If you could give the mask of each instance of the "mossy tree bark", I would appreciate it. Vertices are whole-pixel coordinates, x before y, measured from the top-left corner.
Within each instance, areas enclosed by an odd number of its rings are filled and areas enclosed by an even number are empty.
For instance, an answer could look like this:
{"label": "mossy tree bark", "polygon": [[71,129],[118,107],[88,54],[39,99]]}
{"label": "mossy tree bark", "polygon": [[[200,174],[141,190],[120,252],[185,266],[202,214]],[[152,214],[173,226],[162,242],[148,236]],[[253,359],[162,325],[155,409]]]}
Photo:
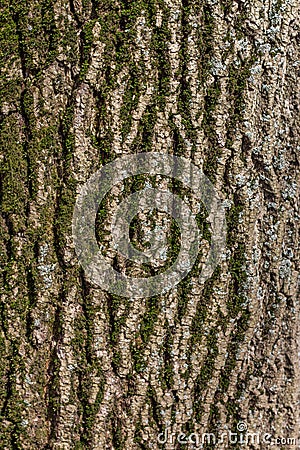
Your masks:
{"label": "mossy tree bark", "polygon": [[[1,421],[0,448],[5,449],[127,449],[162,448],[156,438],[170,422],[170,433],[222,433],[226,426],[235,433],[238,422],[246,422],[249,431],[295,438],[299,430],[298,279],[299,206],[297,193],[299,178],[299,31],[298,26],[299,6],[296,1],[175,0],[103,1],[3,0],[1,8],[1,210],[1,364],[0,377]],[[98,168],[124,154],[154,151],[184,156],[203,170],[226,200],[228,230],[226,254],[210,279],[200,286],[196,266],[186,280],[166,295],[132,301],[107,294],[87,281],[74,252],[71,225],[74,203],[80,187]],[[194,448],[174,442],[165,444],[165,448]],[[231,443],[219,444],[212,448],[231,448]],[[248,448],[266,448],[261,444],[249,444]]]}

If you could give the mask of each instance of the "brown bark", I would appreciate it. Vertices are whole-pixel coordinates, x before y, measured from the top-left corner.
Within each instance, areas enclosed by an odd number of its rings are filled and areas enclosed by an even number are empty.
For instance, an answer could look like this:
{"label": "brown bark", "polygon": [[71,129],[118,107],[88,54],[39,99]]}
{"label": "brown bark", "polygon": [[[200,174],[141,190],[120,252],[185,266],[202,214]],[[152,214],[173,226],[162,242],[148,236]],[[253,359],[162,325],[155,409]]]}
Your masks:
{"label": "brown bark", "polygon": [[[271,433],[272,438],[299,438],[299,122],[299,7],[296,1],[264,2],[255,1],[136,1],[19,1],[3,2],[1,8],[1,222],[1,378],[0,389],[1,419],[0,448],[7,449],[126,449],[163,448],[156,440],[170,422],[170,433],[215,433],[219,438],[225,429],[235,432],[239,423],[246,423],[249,432]],[[132,301],[109,294],[89,283],[74,252],[71,224],[74,204],[81,185],[102,166],[120,156],[144,151],[174,154],[188,158],[208,176],[227,202],[227,253],[210,279],[201,286],[197,267],[174,290],[157,297]],[[196,447],[175,442],[164,445],[168,449]],[[240,448],[230,443],[219,443],[204,448]],[[249,443],[247,448],[268,448],[268,443]],[[111,212],[116,204],[112,195],[109,206]],[[286,448],[279,441],[272,448]]]}

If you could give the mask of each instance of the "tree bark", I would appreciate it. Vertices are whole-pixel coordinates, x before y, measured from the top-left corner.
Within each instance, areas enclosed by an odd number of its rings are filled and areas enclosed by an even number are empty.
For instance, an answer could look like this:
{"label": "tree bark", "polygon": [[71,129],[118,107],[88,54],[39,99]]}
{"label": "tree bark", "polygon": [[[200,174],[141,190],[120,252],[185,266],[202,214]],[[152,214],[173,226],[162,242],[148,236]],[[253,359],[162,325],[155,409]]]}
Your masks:
{"label": "tree bark", "polygon": [[[228,432],[236,433],[246,427],[249,433],[260,433],[261,442],[248,442],[248,448],[269,448],[262,440],[266,432],[274,438],[299,439],[299,148],[299,6],[297,1],[192,0],[102,1],[3,0],[1,8],[1,254],[1,353],[0,388],[1,422],[0,445],[1,449],[158,449],[197,448],[197,444],[177,442],[180,432],[203,442],[203,448],[242,448],[228,439]],[[122,156],[143,152],[161,152],[185,157],[202,170],[223,198],[227,213],[226,252],[212,275],[202,286],[196,264],[186,279],[166,294],[132,301],[106,292],[88,281],[75,253],[72,235],[72,212],[81,186],[100,168]],[[202,433],[214,433],[218,441],[209,443]],[[274,448],[284,448],[284,440],[275,442]],[[113,211],[115,204],[111,198],[106,207]],[[155,182],[165,187],[163,178]],[[225,442],[219,439],[225,431]]]}

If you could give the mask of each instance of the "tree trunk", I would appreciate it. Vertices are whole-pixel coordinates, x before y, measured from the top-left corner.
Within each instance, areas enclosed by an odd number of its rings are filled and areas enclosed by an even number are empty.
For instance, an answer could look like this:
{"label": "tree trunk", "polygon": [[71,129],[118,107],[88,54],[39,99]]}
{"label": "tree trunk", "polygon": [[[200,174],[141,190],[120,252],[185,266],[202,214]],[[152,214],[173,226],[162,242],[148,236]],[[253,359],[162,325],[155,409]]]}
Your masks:
{"label": "tree trunk", "polygon": [[[155,0],[133,2],[108,0],[37,1],[3,0],[1,8],[1,246],[1,449],[158,449],[201,448],[242,448],[229,433],[259,433],[245,447],[267,449],[273,438],[273,448],[281,448],[299,437],[299,252],[299,122],[299,55],[298,2],[291,0],[265,2],[238,0],[171,1]],[[202,285],[199,281],[199,260],[184,280],[169,291],[152,297],[134,299],[111,294],[88,279],[75,254],[72,232],[73,209],[81,186],[99,169],[122,156],[153,151],[187,158],[207,176],[224,202],[227,224],[226,249],[213,274]],[[172,252],[176,248],[172,223],[164,221],[165,214],[154,212],[152,218],[166,230]],[[109,244],[109,216],[116,206],[111,193],[103,208],[107,223],[100,229]],[[151,218],[144,216],[132,229],[133,240],[141,238],[143,227]],[[192,193],[173,183],[173,189],[192,204]],[[209,225],[202,216],[203,235],[208,246],[211,236]],[[158,187],[167,187],[165,177],[151,177]],[[125,270],[126,260],[113,260],[120,272]],[[139,189],[145,187],[145,176],[134,181]],[[128,182],[122,195],[133,191],[133,184]],[[115,192],[118,199],[123,189],[118,185]]]}

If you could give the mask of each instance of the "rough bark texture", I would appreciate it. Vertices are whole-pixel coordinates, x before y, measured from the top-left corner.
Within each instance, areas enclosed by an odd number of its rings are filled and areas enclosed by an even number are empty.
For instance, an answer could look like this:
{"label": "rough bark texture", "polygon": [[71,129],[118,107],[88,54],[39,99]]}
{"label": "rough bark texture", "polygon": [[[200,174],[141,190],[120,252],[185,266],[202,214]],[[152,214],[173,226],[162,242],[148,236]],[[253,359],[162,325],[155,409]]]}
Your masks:
{"label": "rough bark texture", "polygon": [[[157,443],[157,437],[170,422],[170,433],[221,433],[226,427],[234,432],[239,422],[246,422],[249,432],[261,431],[276,437],[299,437],[299,278],[297,268],[299,264],[299,88],[299,3],[295,0],[262,1],[256,0],[172,0],[102,1],[3,0],[1,7],[1,221],[1,366],[0,373],[1,449],[102,449],[195,448],[195,444]],[[89,284],[74,253],[71,225],[74,203],[80,187],[98,168],[124,154],[155,151],[185,156],[203,170],[226,200],[228,232],[226,253],[212,277],[200,286],[197,266],[180,285],[166,295],[134,301],[113,296]],[[203,448],[242,448],[241,444],[207,444]],[[249,443],[247,448],[269,448],[266,443]],[[279,443],[271,448],[287,448]]]}

